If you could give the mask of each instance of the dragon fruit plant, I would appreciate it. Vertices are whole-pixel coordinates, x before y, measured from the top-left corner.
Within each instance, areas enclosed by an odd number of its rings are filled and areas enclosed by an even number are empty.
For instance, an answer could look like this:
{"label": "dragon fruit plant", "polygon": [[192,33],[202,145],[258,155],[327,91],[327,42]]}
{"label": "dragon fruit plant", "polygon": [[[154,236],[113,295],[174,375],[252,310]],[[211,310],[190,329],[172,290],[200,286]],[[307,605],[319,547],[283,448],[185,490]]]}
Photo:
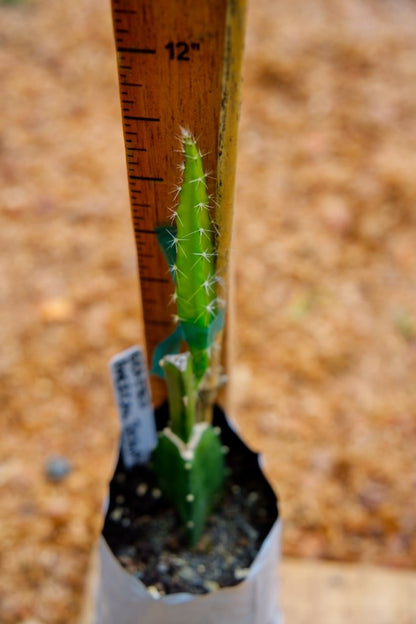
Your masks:
{"label": "dragon fruit plant", "polygon": [[[222,329],[224,310],[216,292],[220,281],[216,271],[216,226],[210,215],[209,198],[201,154],[191,133],[183,129],[181,137],[183,163],[179,166],[183,172],[182,182],[178,189],[178,204],[173,214],[174,224],[157,228],[158,239],[166,257],[175,287],[174,295],[177,311],[175,318],[177,325],[175,332],[157,349],[154,358],[154,366],[166,379],[170,417],[168,426],[159,435],[158,443],[152,458],[154,470],[164,495],[175,508],[185,525],[188,542],[194,547],[201,535],[207,517],[221,496],[225,477],[224,450],[219,437],[219,431],[211,425],[213,393],[210,389],[214,365],[213,356],[218,346],[218,333]],[[188,351],[178,352],[184,342]]]}

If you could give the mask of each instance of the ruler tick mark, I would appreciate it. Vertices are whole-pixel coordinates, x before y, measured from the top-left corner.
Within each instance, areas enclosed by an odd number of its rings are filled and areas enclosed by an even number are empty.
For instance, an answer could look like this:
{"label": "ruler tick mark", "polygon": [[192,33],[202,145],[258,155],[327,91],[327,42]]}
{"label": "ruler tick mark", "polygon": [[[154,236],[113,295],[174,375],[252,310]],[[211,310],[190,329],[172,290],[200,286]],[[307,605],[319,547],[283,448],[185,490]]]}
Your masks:
{"label": "ruler tick mark", "polygon": [[123,14],[135,14],[138,12],[134,10],[124,9],[114,9],[115,14],[116,13]]}
{"label": "ruler tick mark", "polygon": [[131,151],[136,151],[145,152],[148,150],[145,148],[138,148],[128,147],[127,149]]}
{"label": "ruler tick mark", "polygon": [[143,48],[125,47],[120,47],[119,49],[118,47],[118,52],[123,52],[135,54],[156,54],[156,50],[154,49]]}
{"label": "ruler tick mark", "polygon": [[162,182],[165,180],[164,179],[159,177],[143,176],[130,175],[129,178],[132,180],[152,181],[155,182]]}
{"label": "ruler tick mark", "polygon": [[147,117],[135,116],[128,115],[124,117],[126,118],[124,119],[139,121],[159,122],[160,122],[160,118]]}
{"label": "ruler tick mark", "polygon": [[[143,85],[138,83],[122,82],[121,85],[123,86],[138,87],[142,87]],[[126,77],[125,75],[124,77]]]}

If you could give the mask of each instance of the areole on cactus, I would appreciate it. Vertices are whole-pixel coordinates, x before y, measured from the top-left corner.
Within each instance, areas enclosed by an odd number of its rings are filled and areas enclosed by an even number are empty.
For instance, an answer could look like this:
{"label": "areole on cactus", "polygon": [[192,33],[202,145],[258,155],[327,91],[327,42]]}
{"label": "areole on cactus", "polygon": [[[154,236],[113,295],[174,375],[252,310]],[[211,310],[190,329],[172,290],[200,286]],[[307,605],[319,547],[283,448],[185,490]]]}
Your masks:
{"label": "areole on cactus", "polygon": [[[164,374],[167,386],[170,416],[169,426],[159,435],[159,443],[153,454],[153,465],[163,493],[174,506],[184,522],[189,542],[194,545],[200,537],[207,516],[221,495],[225,476],[223,449],[217,431],[206,422],[198,422],[203,411],[201,407],[205,378],[210,369],[212,351],[216,334],[222,328],[223,312],[217,298],[217,287],[219,280],[216,271],[216,226],[211,218],[208,192],[201,154],[191,133],[183,129],[181,137],[183,156],[183,178],[179,190],[173,225],[160,227],[157,231],[159,242],[165,254],[174,282],[178,325],[175,331],[156,351],[156,357],[161,356],[159,365]],[[177,352],[184,341],[189,350],[183,353]]]}

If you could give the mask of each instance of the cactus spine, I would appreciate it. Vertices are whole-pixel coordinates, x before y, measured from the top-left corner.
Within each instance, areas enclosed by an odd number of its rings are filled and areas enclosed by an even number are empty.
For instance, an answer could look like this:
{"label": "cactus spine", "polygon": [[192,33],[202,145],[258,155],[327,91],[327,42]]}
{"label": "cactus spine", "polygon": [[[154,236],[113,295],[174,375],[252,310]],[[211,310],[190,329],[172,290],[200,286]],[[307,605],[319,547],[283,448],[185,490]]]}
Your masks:
{"label": "cactus spine", "polygon": [[[194,139],[188,131],[182,131],[182,143],[184,160],[182,184],[180,188],[174,228],[160,228],[162,235],[158,238],[165,241],[165,252],[175,284],[175,297],[177,308],[177,317],[182,336],[189,348],[189,352],[177,354],[166,354],[159,362],[164,372],[168,391],[170,418],[169,427],[160,434],[158,445],[153,455],[154,469],[165,497],[174,505],[185,524],[187,538],[192,546],[198,541],[208,515],[221,495],[225,475],[223,451],[217,432],[207,423],[197,422],[203,388],[204,376],[209,372],[211,353],[216,333],[221,326],[222,318],[219,313],[216,293],[218,280],[216,270],[215,227],[210,217],[206,178],[201,155]],[[166,239],[170,244],[166,249]]]}

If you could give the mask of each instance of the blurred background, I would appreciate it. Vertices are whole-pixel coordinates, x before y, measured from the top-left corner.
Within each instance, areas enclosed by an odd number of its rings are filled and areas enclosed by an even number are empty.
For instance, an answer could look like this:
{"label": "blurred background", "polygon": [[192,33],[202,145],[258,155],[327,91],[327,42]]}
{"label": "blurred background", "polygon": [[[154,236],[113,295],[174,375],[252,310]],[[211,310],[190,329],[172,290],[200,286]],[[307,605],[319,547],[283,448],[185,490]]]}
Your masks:
{"label": "blurred background", "polygon": [[[416,564],[416,253],[416,4],[410,0],[291,0],[255,0],[249,6],[238,172],[234,250],[236,274],[236,360],[232,375],[232,414],[249,444],[265,453],[267,472],[279,494],[284,522],[284,554],[296,557],[366,562],[410,569]],[[90,554],[101,527],[101,506],[114,461],[118,428],[107,368],[108,358],[141,339],[135,251],[130,221],[114,49],[109,3],[97,0],[0,2],[0,6],[0,80],[2,85],[0,135],[0,236],[2,255],[0,267],[0,364],[2,409],[0,447],[0,621],[5,624],[73,623],[79,615]]]}

